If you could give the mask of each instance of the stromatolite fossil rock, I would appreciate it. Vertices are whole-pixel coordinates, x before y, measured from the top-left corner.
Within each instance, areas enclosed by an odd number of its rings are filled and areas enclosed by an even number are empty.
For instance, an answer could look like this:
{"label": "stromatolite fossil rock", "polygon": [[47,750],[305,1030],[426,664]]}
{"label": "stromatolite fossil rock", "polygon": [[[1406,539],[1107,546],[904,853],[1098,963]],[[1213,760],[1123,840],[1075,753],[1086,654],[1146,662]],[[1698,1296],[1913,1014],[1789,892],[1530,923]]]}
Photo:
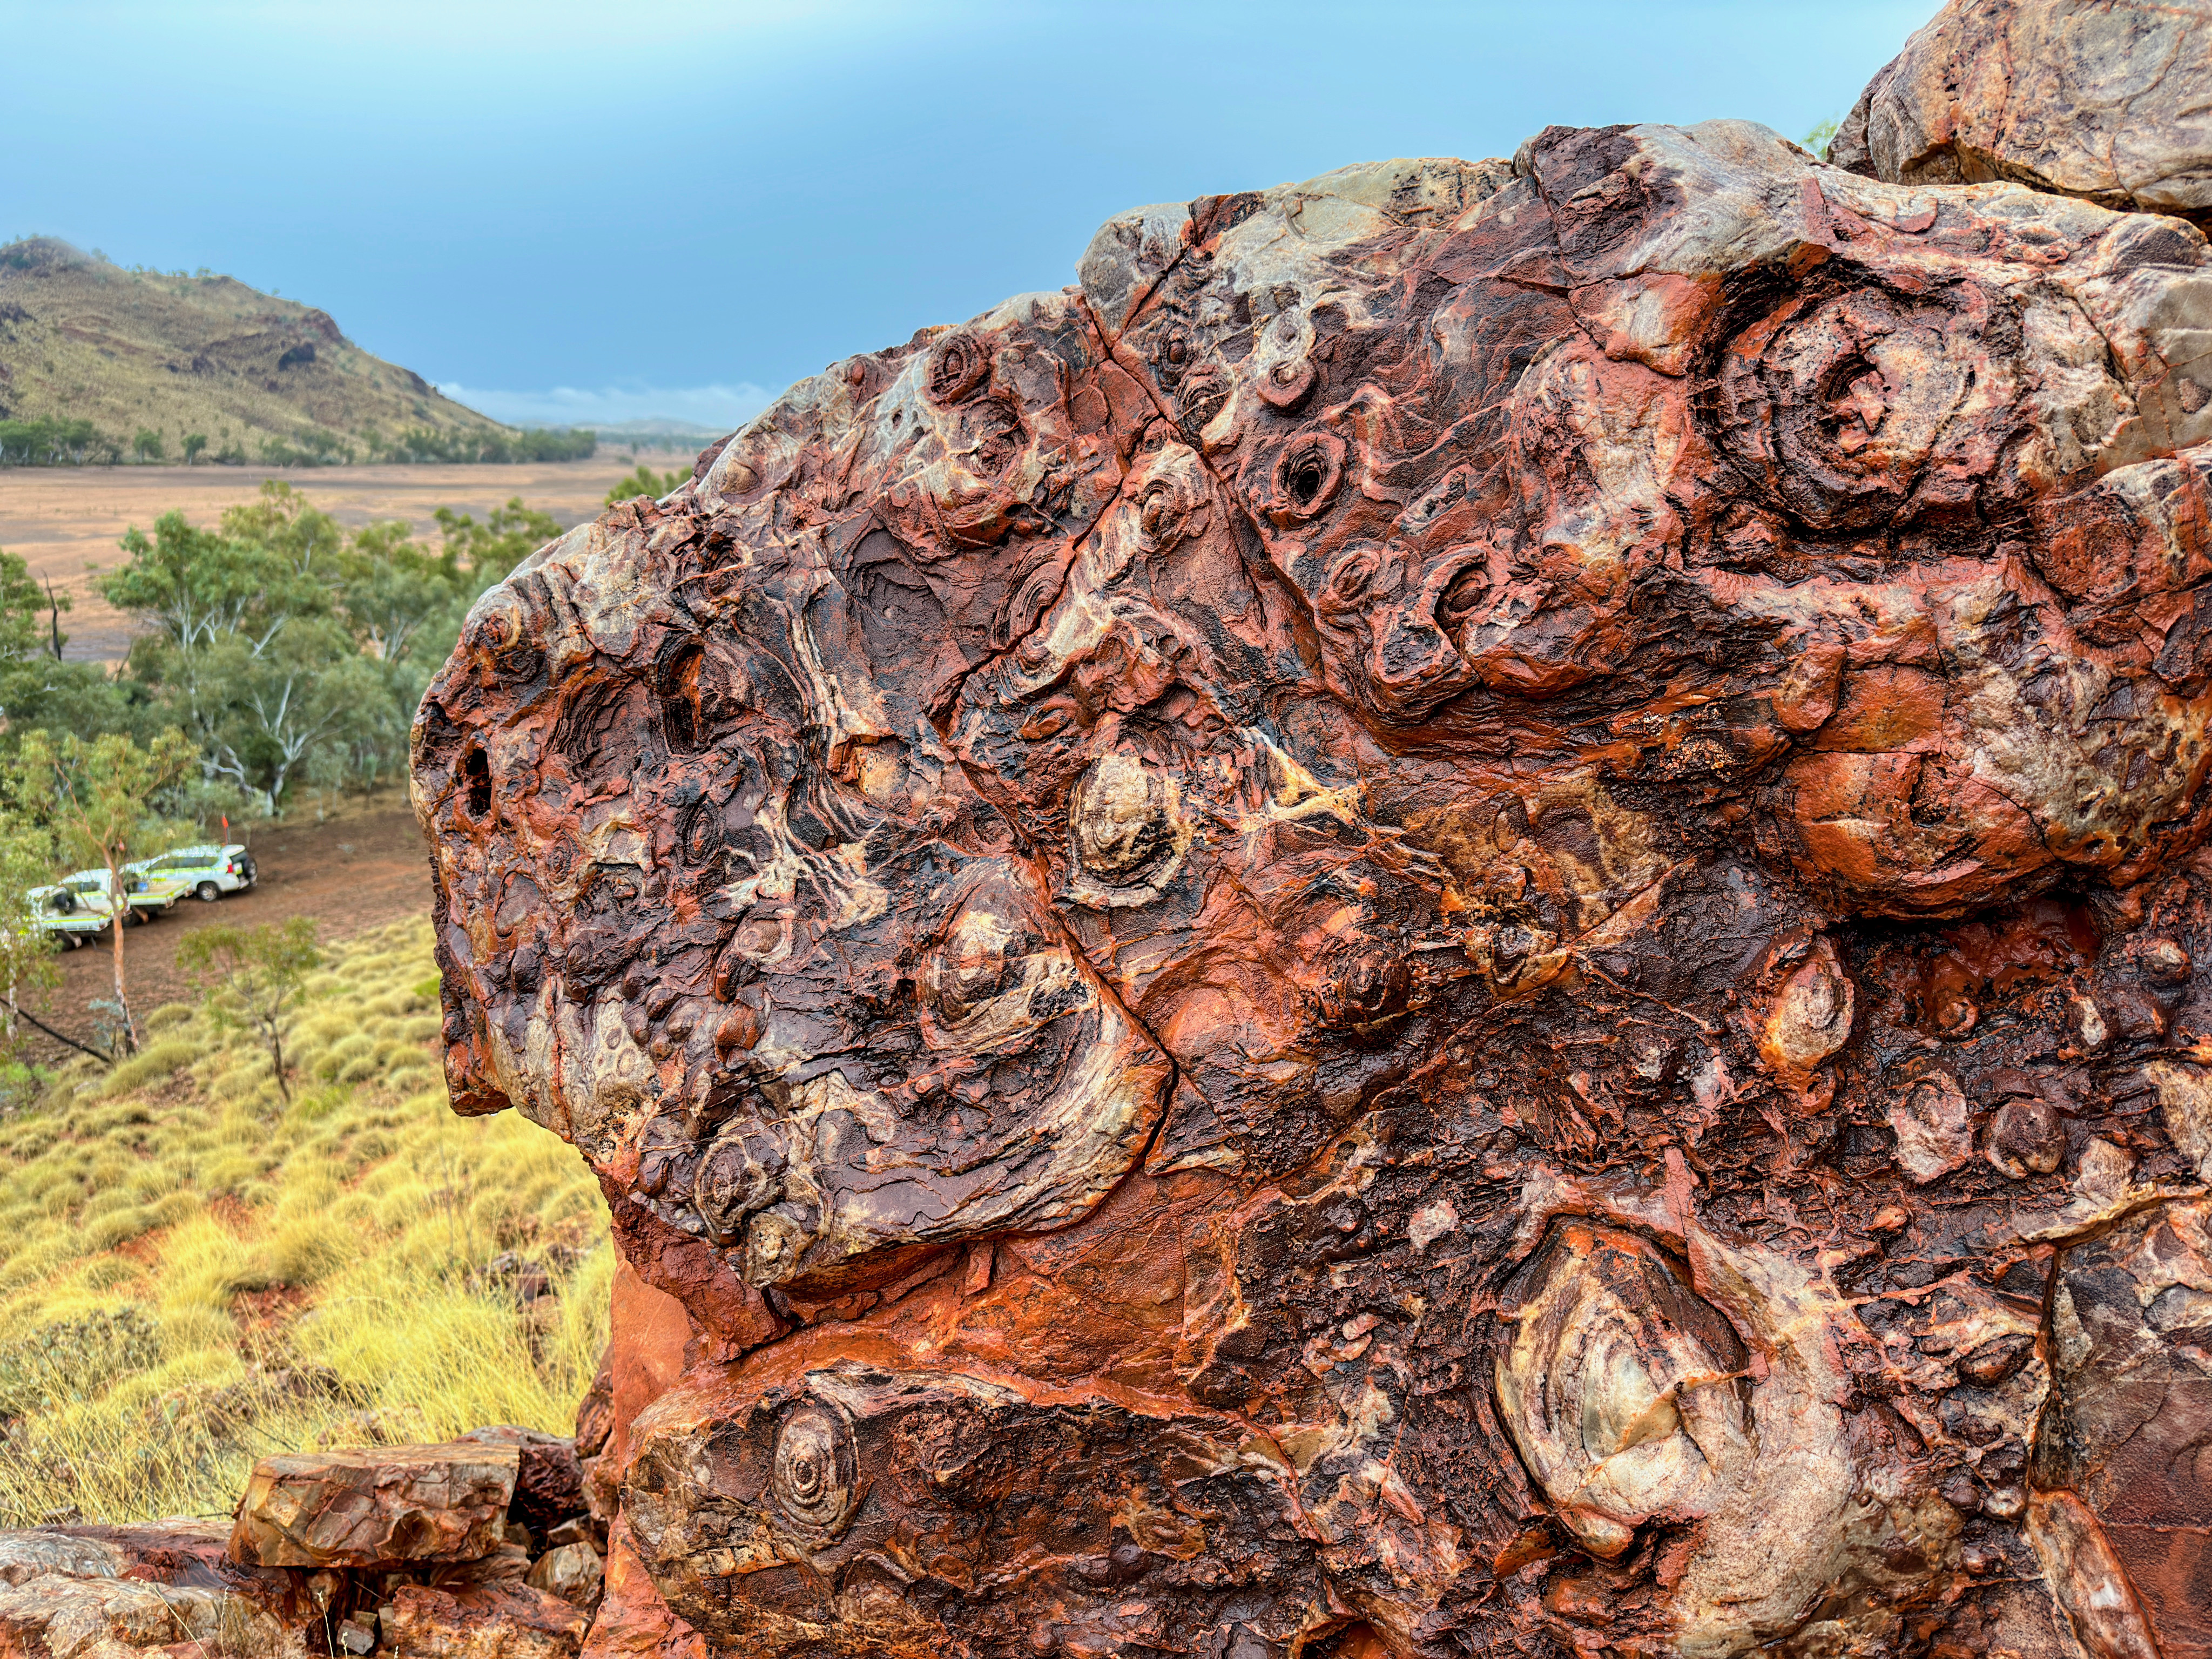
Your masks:
{"label": "stromatolite fossil rock", "polygon": [[1858,172],[1901,183],[2011,179],[2118,207],[2186,216],[2203,224],[2212,211],[2212,4],[2204,0],[1952,0],[1872,82],[1838,133],[1830,159]]}
{"label": "stromatolite fossil rock", "polygon": [[1134,210],[1101,230],[1071,288],[833,366],[703,459],[692,483],[570,532],[485,598],[420,715],[415,786],[435,848],[451,1088],[464,1112],[514,1107],[574,1142],[602,1176],[629,1262],[689,1312],[688,1370],[623,1435],[625,1550],[710,1644],[744,1655],[1909,1654],[2206,1652],[2212,1156],[2212,863],[2201,855],[2212,663],[2212,269],[2193,227],[2004,184],[1895,185],[1821,165],[1759,127],[1717,124],[1543,132],[1511,162],[1389,161],[1277,190]]}

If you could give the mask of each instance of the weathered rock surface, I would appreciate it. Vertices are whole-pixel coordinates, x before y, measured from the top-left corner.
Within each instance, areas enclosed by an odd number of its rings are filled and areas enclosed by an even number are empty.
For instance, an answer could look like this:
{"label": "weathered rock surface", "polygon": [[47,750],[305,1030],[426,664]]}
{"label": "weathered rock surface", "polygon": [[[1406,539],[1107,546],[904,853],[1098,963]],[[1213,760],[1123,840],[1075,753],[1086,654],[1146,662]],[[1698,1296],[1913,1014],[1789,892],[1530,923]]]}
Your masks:
{"label": "weathered rock surface", "polygon": [[539,1545],[559,1522],[586,1512],[581,1463],[574,1438],[512,1425],[496,1425],[472,1431],[461,1437],[462,1443],[514,1446],[518,1455],[516,1479],[508,1506],[508,1516],[526,1528]]}
{"label": "weathered rock surface", "polygon": [[450,1088],[463,1112],[516,1108],[574,1143],[602,1179],[623,1255],[605,1437],[585,1486],[621,1489],[593,1654],[1161,1654],[2203,1655],[2212,1414],[2201,1377],[2202,1181],[2212,1163],[2212,257],[2191,225],[2009,183],[1885,182],[1820,164],[1759,127],[1544,131],[1510,162],[1388,161],[1275,190],[1134,210],[1100,231],[1071,290],[1029,296],[801,382],[663,501],[628,503],[545,548],[481,601],[417,720],[413,786],[434,848]]}
{"label": "weathered rock surface", "polygon": [[587,1541],[576,1541],[554,1547],[532,1563],[526,1579],[529,1584],[586,1609],[596,1606],[600,1598],[605,1580],[604,1561],[600,1553]]}
{"label": "weathered rock surface", "polygon": [[582,1659],[718,1659],[697,1632],[672,1612],[639,1559],[624,1521],[617,1520],[611,1532],[605,1570],[604,1595],[582,1650]]}
{"label": "weathered rock surface", "polygon": [[467,1561],[489,1555],[505,1541],[506,1516],[515,1492],[520,1453],[517,1444],[464,1442],[437,1445],[385,1447],[266,1457],[257,1464],[240,1504],[229,1540],[231,1558],[245,1565],[294,1567],[365,1566],[415,1561]]}
{"label": "weathered rock surface", "polygon": [[1839,130],[1829,155],[1836,164],[1889,182],[1925,185],[2012,179],[2114,207],[2203,218],[2212,210],[2212,4],[2204,0],[1952,0],[1872,82]]}
{"label": "weathered rock surface", "polygon": [[2064,1256],[2052,1292],[2053,1384],[2034,1445],[2033,1485],[2055,1492],[2075,1491],[2102,1520],[2112,1554],[2170,1655],[2212,1653],[2212,1201],[2201,1200],[2139,1210]]}
{"label": "weathered rock surface", "polygon": [[154,1654],[191,1659],[222,1653],[297,1659],[321,1650],[312,1639],[322,1623],[317,1586],[292,1573],[237,1566],[225,1557],[225,1529],[218,1523],[179,1518],[126,1528],[73,1527],[0,1534],[0,1659],[125,1659],[125,1655]]}
{"label": "weathered rock surface", "polygon": [[380,1652],[398,1659],[574,1659],[587,1629],[588,1619],[583,1610],[550,1593],[519,1583],[447,1588],[404,1586],[396,1589],[379,1615]]}

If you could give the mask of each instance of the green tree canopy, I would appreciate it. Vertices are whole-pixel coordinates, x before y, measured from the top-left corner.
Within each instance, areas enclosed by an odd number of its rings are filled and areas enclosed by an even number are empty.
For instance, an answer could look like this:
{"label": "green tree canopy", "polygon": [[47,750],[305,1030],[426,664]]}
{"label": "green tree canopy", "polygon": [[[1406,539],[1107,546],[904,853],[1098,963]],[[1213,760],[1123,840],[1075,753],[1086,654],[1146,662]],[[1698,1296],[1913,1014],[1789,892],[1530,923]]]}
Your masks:
{"label": "green tree canopy", "polygon": [[264,924],[250,930],[220,923],[198,927],[181,942],[177,953],[179,969],[199,981],[215,1023],[253,1031],[269,1052],[281,1096],[290,1102],[283,1050],[308,975],[322,960],[315,944],[315,926],[308,918],[295,916],[280,927]]}
{"label": "green tree canopy", "polygon": [[71,607],[68,594],[55,594],[32,578],[22,558],[0,550],[0,756],[12,751],[24,732],[40,726],[88,733],[125,729],[143,738],[152,733],[146,717],[149,699],[135,689],[111,680],[98,664],[63,662],[59,656],[68,637],[60,630],[59,614]]}
{"label": "green tree canopy", "polygon": [[53,937],[33,928],[29,890],[52,880],[55,854],[50,833],[0,799],[0,1060],[14,1060],[35,1027],[35,1009],[60,981]]}
{"label": "green tree canopy", "polygon": [[562,534],[562,526],[550,514],[527,507],[515,496],[479,526],[472,517],[441,507],[434,516],[441,532],[445,548],[468,574],[471,598],[507,576],[526,557],[545,543]]}
{"label": "green tree canopy", "polygon": [[640,463],[634,472],[617,482],[604,498],[604,504],[611,507],[622,501],[643,496],[657,499],[668,494],[687,481],[691,475],[686,471],[675,470],[660,474],[644,463]]}
{"label": "green tree canopy", "polygon": [[434,550],[415,541],[404,523],[381,521],[350,533],[287,483],[268,482],[252,501],[226,511],[212,531],[170,513],[156,522],[151,537],[134,529],[124,539],[125,563],[98,579],[102,594],[145,628],[131,649],[121,685],[173,718],[198,746],[204,786],[245,793],[273,817],[300,781],[374,783],[402,767],[415,704],[455,641],[470,603],[562,527],[515,497],[483,520],[444,508],[435,515],[442,537]]}
{"label": "green tree canopy", "polygon": [[[49,635],[49,608],[47,594],[40,583],[31,577],[27,562],[20,556],[0,550],[0,665],[18,664],[47,653]],[[66,595],[56,601],[59,609],[70,608]]]}

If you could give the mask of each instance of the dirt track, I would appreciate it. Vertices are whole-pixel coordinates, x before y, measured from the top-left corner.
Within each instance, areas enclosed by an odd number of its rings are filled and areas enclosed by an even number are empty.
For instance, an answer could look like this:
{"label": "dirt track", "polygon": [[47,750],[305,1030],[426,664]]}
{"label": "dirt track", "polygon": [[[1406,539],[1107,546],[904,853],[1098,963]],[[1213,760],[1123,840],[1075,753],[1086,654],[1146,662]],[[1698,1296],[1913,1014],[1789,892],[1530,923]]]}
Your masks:
{"label": "dirt track", "polygon": [[[259,872],[256,888],[208,904],[187,896],[153,924],[130,928],[125,936],[127,983],[132,1008],[142,1015],[167,1002],[190,1000],[195,992],[174,965],[177,944],[190,930],[219,921],[246,927],[304,915],[317,921],[319,939],[328,942],[414,915],[428,915],[430,897],[427,850],[404,796],[395,793],[328,818],[257,832],[246,838]],[[40,1018],[82,1040],[92,1033],[91,1000],[112,996],[112,946],[104,939],[98,946],[67,952],[61,958],[65,981]],[[65,1051],[42,1040],[34,1058],[46,1063],[60,1059]]]}

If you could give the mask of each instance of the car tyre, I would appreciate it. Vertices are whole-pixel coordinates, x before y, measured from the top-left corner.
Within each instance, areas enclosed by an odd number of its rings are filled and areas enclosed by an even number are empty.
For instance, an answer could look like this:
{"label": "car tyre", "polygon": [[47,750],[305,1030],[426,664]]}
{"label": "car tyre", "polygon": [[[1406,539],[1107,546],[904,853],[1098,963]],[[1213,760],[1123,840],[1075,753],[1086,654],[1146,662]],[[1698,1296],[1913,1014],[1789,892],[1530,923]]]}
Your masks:
{"label": "car tyre", "polygon": [[220,890],[212,880],[203,880],[194,890],[195,896],[203,902],[211,903],[216,902],[221,896]]}

